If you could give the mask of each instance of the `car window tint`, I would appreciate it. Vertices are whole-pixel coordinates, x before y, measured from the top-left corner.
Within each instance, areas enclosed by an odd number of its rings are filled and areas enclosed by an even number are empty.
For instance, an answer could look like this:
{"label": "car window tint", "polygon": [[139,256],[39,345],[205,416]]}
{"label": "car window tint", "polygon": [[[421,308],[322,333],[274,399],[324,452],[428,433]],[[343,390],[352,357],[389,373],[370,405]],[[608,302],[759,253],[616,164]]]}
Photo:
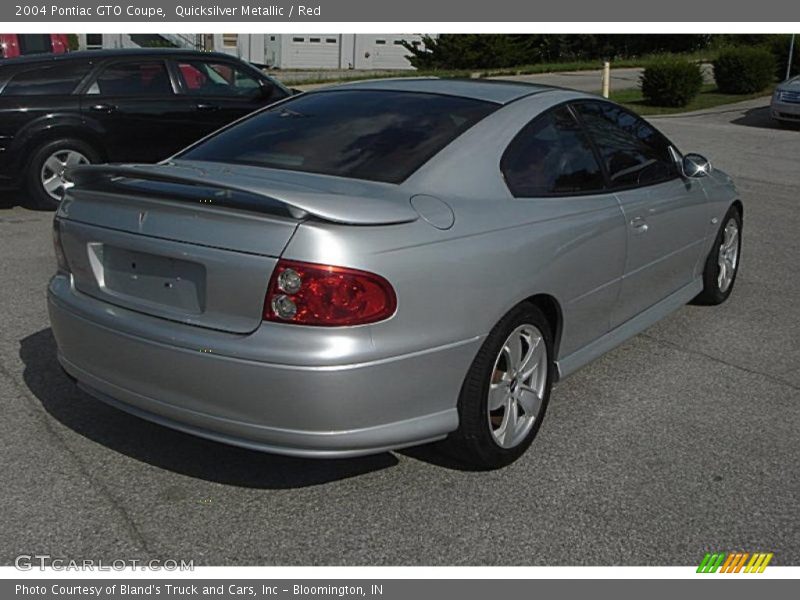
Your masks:
{"label": "car window tint", "polygon": [[299,95],[270,109],[261,112],[223,131],[185,152],[180,158],[246,164],[386,182],[401,182],[459,135],[500,106],[494,103],[459,97],[421,93],[369,90],[342,90]]}
{"label": "car window tint", "polygon": [[677,168],[669,150],[669,142],[656,130],[644,121],[619,106],[604,102],[587,102],[577,104],[576,107],[604,162],[612,184],[616,187],[625,187],[651,184],[678,176]]}
{"label": "car window tint", "polygon": [[598,192],[604,187],[604,176],[586,135],[570,111],[562,106],[548,112],[529,123],[513,140],[504,154],[501,164],[501,169],[511,193],[517,197],[530,197]]}
{"label": "car window tint", "polygon": [[255,76],[229,63],[222,62],[196,61],[182,61],[177,64],[185,84],[186,93],[190,95],[206,96],[256,97],[260,92],[260,85]]}
{"label": "car window tint", "polygon": [[19,72],[13,76],[3,89],[3,95],[63,95],[72,93],[90,68],[90,64],[86,62],[71,61],[58,64],[35,68]]}
{"label": "car window tint", "polygon": [[148,61],[146,62],[124,62],[110,65],[104,69],[87,93],[111,96],[155,96],[172,94],[172,87],[166,67],[163,61]]}

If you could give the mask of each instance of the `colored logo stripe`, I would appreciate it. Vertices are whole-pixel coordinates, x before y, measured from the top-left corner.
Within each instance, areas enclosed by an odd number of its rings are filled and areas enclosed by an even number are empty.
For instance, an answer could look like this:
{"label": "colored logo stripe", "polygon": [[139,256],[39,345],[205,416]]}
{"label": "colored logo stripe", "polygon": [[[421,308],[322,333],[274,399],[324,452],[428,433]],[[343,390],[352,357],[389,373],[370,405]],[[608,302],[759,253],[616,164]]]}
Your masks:
{"label": "colored logo stripe", "polygon": [[754,554],[744,571],[746,573],[762,573],[773,557],[773,553],[757,553],[759,554]]}
{"label": "colored logo stripe", "polygon": [[726,573],[738,573],[741,569],[747,559],[750,555],[749,553],[731,553],[723,566],[722,570],[719,572]]}
{"label": "colored logo stripe", "polygon": [[696,572],[701,573],[714,573],[718,571],[721,573],[738,573],[743,571],[745,573],[763,573],[767,566],[773,558],[773,553],[746,553],[738,552],[736,553],[706,553]]}
{"label": "colored logo stripe", "polygon": [[703,560],[696,571],[699,573],[715,573],[726,557],[726,553],[706,553]]}

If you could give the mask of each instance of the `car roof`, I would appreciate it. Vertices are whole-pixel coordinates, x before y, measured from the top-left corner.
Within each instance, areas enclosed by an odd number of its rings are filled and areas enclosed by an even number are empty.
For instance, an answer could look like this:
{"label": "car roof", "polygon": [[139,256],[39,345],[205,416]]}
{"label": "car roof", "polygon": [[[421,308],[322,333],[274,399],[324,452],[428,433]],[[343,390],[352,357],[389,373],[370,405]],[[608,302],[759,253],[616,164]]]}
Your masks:
{"label": "car roof", "polygon": [[123,48],[121,49],[105,49],[76,51],[59,54],[41,53],[5,59],[0,60],[0,67],[40,63],[53,63],[78,59],[96,59],[117,58],[131,56],[148,57],[185,56],[234,60],[240,60],[228,54],[216,52],[204,52],[179,48]]}
{"label": "car roof", "polygon": [[523,97],[559,89],[555,87],[530,83],[504,80],[466,79],[457,79],[429,77],[377,79],[338,84],[317,90],[313,93],[347,90],[365,90],[398,91],[450,95],[502,104],[506,104]]}

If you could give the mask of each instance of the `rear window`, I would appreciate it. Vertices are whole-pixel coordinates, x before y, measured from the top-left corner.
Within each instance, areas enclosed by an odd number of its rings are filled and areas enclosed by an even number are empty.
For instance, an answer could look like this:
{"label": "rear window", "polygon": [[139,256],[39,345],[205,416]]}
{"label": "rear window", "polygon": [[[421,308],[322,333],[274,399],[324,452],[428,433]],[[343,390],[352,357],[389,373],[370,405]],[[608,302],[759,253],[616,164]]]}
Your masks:
{"label": "rear window", "polygon": [[402,181],[463,132],[497,108],[497,104],[466,98],[412,92],[343,90],[302,95],[262,112],[216,135],[179,156],[185,159],[244,164],[393,183]]}
{"label": "rear window", "polygon": [[86,62],[67,62],[29,69],[16,73],[3,89],[2,94],[8,96],[53,95],[62,95],[71,94],[90,69],[90,63]]}

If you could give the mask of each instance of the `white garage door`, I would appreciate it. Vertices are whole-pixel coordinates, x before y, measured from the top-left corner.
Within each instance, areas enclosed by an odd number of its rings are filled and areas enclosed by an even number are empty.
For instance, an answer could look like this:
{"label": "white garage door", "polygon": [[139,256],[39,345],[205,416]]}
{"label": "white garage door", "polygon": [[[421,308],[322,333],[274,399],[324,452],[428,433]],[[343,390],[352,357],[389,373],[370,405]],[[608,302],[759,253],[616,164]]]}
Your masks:
{"label": "white garage door", "polygon": [[339,68],[339,36],[335,34],[299,34],[289,36],[289,43],[284,47],[287,51],[283,61],[283,68],[304,69]]}

